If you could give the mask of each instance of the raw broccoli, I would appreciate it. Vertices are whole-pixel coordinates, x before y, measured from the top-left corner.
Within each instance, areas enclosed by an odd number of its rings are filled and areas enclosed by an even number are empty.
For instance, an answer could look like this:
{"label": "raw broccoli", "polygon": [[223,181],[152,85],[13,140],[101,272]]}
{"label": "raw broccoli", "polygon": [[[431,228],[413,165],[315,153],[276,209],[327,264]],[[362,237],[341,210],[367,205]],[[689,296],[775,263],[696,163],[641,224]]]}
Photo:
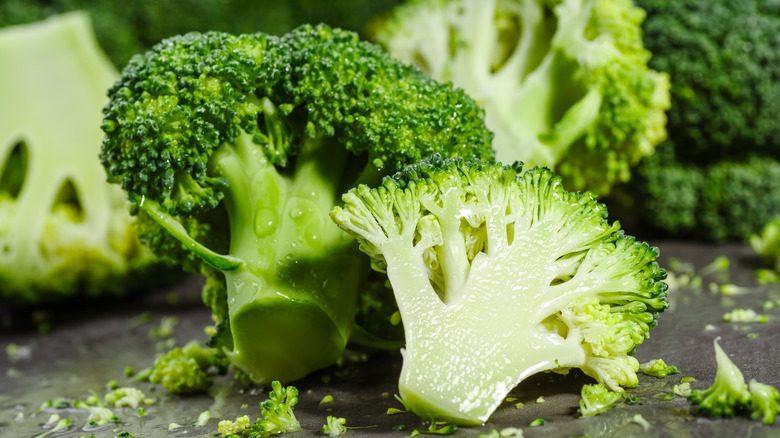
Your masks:
{"label": "raw broccoli", "polygon": [[612,391],[603,384],[587,384],[582,387],[578,413],[579,412],[583,418],[591,417],[605,412],[613,407],[624,395],[620,392]]}
{"label": "raw broccoli", "polygon": [[645,363],[640,364],[640,369],[644,374],[660,378],[663,378],[670,374],[674,374],[679,373],[679,368],[674,365],[667,365],[664,360],[659,358],[660,359],[654,359]]}
{"label": "raw broccoli", "polygon": [[624,203],[626,212],[618,212],[625,221],[630,215],[667,237],[692,238],[711,240],[744,239],[760,230],[766,222],[780,214],[780,185],[776,184],[780,169],[780,107],[776,104],[780,91],[780,53],[776,48],[780,42],[780,5],[776,2],[757,0],[716,0],[704,2],[697,0],[637,0],[638,5],[646,10],[648,15],[643,27],[645,45],[653,54],[649,67],[669,74],[671,82],[671,106],[667,128],[670,141],[661,147],[662,155],[645,160],[634,173],[641,176],[636,182],[620,190],[628,192],[611,204]]}
{"label": "raw broccoli", "polygon": [[251,0],[184,0],[170,1],[148,0],[120,1],[90,0],[3,0],[0,4],[0,27],[28,23],[44,19],[54,14],[78,10],[87,11],[93,18],[93,26],[99,42],[109,57],[118,68],[123,67],[133,55],[147,50],[164,38],[192,31],[204,32],[214,30],[237,34],[261,31],[270,34],[281,35],[302,24],[323,22],[332,26],[360,32],[364,32],[372,18],[399,4],[402,0],[329,0],[326,8],[321,6],[314,0],[259,1]]}
{"label": "raw broccoli", "polygon": [[105,183],[105,174],[97,157],[102,139],[100,110],[107,101],[105,91],[119,76],[95,43],[88,16],[78,12],[50,18],[34,24],[4,28],[0,32],[0,92],[3,114],[0,118],[0,263],[0,300],[13,305],[43,304],[74,296],[103,296],[124,291],[130,285],[140,285],[143,272],[154,265],[154,259],[149,251],[141,245],[132,225],[133,220],[121,189]]}
{"label": "raw broccoli", "polygon": [[261,33],[236,36],[220,32],[192,33],[167,39],[142,56],[134,57],[110,92],[103,128],[106,133],[101,156],[111,182],[120,183],[145,219],[141,232],[159,254],[205,273],[209,279],[204,296],[218,323],[212,346],[226,352],[232,364],[255,382],[290,381],[337,362],[353,328],[356,299],[367,265],[351,239],[329,220],[328,214],[343,193],[360,182],[377,182],[385,174],[434,152],[492,159],[491,134],[484,126],[481,109],[460,90],[430,80],[413,67],[394,60],[375,45],[360,41],[356,34],[322,25],[302,27],[280,38]]}
{"label": "raw broccoli", "polygon": [[412,0],[396,9],[393,16],[377,35],[377,39],[397,58],[418,64],[431,77],[463,87],[486,111],[486,122],[496,135],[494,144],[498,160],[507,163],[520,160],[531,166],[547,166],[563,176],[567,188],[606,194],[614,184],[630,179],[630,167],[652,152],[656,144],[665,139],[665,111],[669,105],[669,83],[666,75],[649,69],[647,65],[650,54],[643,46],[640,26],[646,14],[629,0]]}
{"label": "raw broccoli", "polygon": [[761,418],[764,423],[773,424],[780,409],[780,395],[774,387],[751,380],[749,386],[745,381],[742,373],[723,350],[716,339],[714,343],[717,367],[716,375],[712,386],[704,390],[693,390],[688,398],[692,403],[698,405],[698,412],[713,417],[730,417],[740,414],[749,414],[753,419]]}
{"label": "raw broccoli", "polygon": [[403,170],[374,189],[363,184],[344,195],[344,206],[335,208],[331,216],[340,227],[358,237],[361,249],[371,256],[374,269],[386,272],[398,304],[407,340],[398,391],[407,406],[420,417],[462,424],[482,424],[516,384],[539,371],[579,368],[613,391],[637,384],[638,361],[631,354],[648,336],[659,313],[667,307],[665,272],[655,263],[659,251],[620,232],[618,223],[608,224],[606,209],[590,194],[564,191],[560,177],[541,167],[522,173],[520,163],[510,166],[494,165],[461,159],[444,159],[435,155]]}
{"label": "raw broccoli", "polygon": [[292,386],[283,387],[279,381],[274,381],[271,385],[267,400],[260,403],[261,415],[253,424],[247,415],[238,417],[235,422],[228,420],[219,421],[218,432],[224,437],[265,438],[269,436],[298,431],[302,428],[294,413],[294,408],[298,401],[298,389]]}
{"label": "raw broccoli", "polygon": [[750,236],[749,241],[752,248],[755,252],[763,258],[768,268],[758,270],[756,274],[761,282],[777,282],[780,274],[780,216],[777,217],[765,224],[760,233],[755,234]]}
{"label": "raw broccoli", "polygon": [[177,347],[162,355],[157,358],[149,378],[150,383],[160,384],[166,390],[179,394],[188,394],[202,392],[211,387],[212,381],[207,372],[214,362],[216,350],[205,348],[197,341],[192,340],[182,347]]}

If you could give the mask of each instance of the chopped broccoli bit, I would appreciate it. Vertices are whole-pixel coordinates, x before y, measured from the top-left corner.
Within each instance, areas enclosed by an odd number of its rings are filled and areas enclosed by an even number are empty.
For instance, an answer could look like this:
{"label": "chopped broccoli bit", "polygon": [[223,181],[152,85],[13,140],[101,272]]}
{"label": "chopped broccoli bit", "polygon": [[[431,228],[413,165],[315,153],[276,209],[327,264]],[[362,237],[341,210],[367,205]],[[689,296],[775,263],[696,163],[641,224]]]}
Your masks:
{"label": "chopped broccoli bit", "polygon": [[326,423],[322,428],[322,432],[326,435],[332,437],[339,436],[347,432],[347,428],[345,425],[347,419],[331,416],[327,416]]}
{"label": "chopped broccoli bit", "polygon": [[651,427],[650,423],[640,414],[636,414],[632,417],[631,421],[636,424],[640,425],[645,433]]}
{"label": "chopped broccoli bit", "polygon": [[623,393],[611,391],[603,384],[587,384],[582,387],[578,411],[583,418],[591,417],[603,413],[610,409],[623,397]]}
{"label": "chopped broccoli bit", "polygon": [[542,418],[538,418],[529,423],[529,426],[533,427],[545,425],[545,420]]}
{"label": "chopped broccoli bit", "polygon": [[547,169],[535,168],[523,173],[520,164],[508,166],[432,156],[386,179],[379,187],[360,186],[343,195],[345,206],[333,209],[332,217],[339,226],[358,237],[361,249],[371,256],[374,269],[387,273],[401,313],[407,342],[398,390],[406,406],[419,416],[461,424],[483,424],[516,384],[536,372],[577,367],[614,391],[637,384],[638,361],[633,357],[634,348],[645,340],[656,323],[658,314],[668,306],[663,280],[666,272],[655,263],[659,251],[620,232],[618,223],[608,224],[605,207],[591,194],[564,191],[560,179]]}
{"label": "chopped broccoli bit", "polygon": [[212,385],[212,379],[208,376],[207,371],[214,361],[215,349],[206,348],[196,341],[190,341],[182,348],[175,348],[157,358],[148,380],[152,383],[157,383],[167,390],[179,394],[191,394],[205,391]]}
{"label": "chopped broccoli bit", "polygon": [[221,420],[218,425],[218,431],[224,437],[232,435],[249,438],[263,438],[278,434],[299,431],[301,427],[292,410],[298,401],[298,390],[292,386],[283,387],[279,381],[274,381],[271,385],[267,400],[260,403],[261,415],[253,424],[248,415],[239,416],[235,422],[228,420]]}
{"label": "chopped broccoli bit", "polygon": [[738,308],[723,314],[723,320],[727,322],[740,323],[764,323],[768,322],[768,317],[764,315],[757,314],[753,309],[746,309]]}
{"label": "chopped broccoli bit", "polygon": [[645,363],[640,364],[640,369],[644,374],[660,378],[664,378],[666,376],[670,374],[676,374],[680,372],[677,366],[671,365],[667,365],[664,360],[659,358],[660,359],[655,359]]}
{"label": "chopped broccoli bit", "polygon": [[765,424],[774,424],[777,416],[780,412],[780,394],[777,389],[769,385],[758,382],[752,378],[748,385],[748,389],[750,393],[751,398],[750,402],[751,418],[756,419],[761,418]]}
{"label": "chopped broccoli bit", "polygon": [[692,390],[690,386],[690,382],[682,382],[679,384],[675,384],[673,388],[673,394],[682,397],[688,398],[691,394]]}

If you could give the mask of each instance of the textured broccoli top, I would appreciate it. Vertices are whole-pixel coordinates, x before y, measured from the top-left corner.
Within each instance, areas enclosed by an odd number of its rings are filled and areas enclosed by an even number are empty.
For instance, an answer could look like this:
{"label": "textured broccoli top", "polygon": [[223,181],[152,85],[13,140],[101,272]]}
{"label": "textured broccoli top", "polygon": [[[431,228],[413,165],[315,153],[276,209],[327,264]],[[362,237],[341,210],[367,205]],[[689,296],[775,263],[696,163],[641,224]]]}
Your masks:
{"label": "textured broccoli top", "polygon": [[669,136],[676,144],[678,157],[685,162],[705,163],[754,155],[780,157],[780,85],[780,6],[777,2],[758,0],[720,0],[703,2],[696,0],[637,0],[637,4],[645,9],[648,15],[644,27],[646,47],[652,52],[651,67],[670,74],[672,102],[668,125]]}

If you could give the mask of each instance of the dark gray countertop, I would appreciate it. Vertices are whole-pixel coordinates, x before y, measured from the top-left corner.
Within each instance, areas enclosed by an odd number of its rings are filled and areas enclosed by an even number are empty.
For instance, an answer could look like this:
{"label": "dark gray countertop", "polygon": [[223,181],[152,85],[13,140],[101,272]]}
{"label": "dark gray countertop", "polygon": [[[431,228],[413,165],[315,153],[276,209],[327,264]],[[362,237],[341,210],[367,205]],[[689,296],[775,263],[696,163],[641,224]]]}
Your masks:
{"label": "dark gray countertop", "polygon": [[[681,369],[681,373],[661,379],[640,374],[640,385],[628,392],[641,400],[635,406],[623,403],[603,414],[587,419],[578,418],[579,387],[591,381],[576,371],[566,376],[547,374],[531,377],[509,394],[525,405],[519,410],[511,403],[504,403],[483,428],[460,428],[453,436],[473,437],[510,426],[523,428],[526,437],[611,436],[686,437],[690,436],[759,437],[780,436],[780,425],[768,426],[748,418],[714,419],[699,416],[685,398],[663,399],[684,376],[696,377],[693,388],[707,388],[715,375],[714,338],[720,338],[720,344],[745,376],[780,388],[780,308],[762,309],[763,302],[780,300],[780,285],[758,286],[752,274],[761,262],[744,244],[722,246],[664,242],[655,244],[661,248],[661,265],[667,267],[671,257],[700,268],[724,254],[732,261],[729,271],[706,276],[701,286],[669,290],[671,307],[659,318],[659,325],[635,354],[641,363],[659,357]],[[174,337],[179,346],[190,339],[204,339],[203,327],[211,321],[209,311],[199,302],[199,279],[190,278],[169,288],[120,303],[98,303],[73,309],[62,307],[69,317],[54,316],[49,334],[14,326],[0,328],[0,347],[14,344],[29,348],[29,357],[14,358],[0,353],[0,437],[33,437],[41,432],[50,412],[33,414],[45,400],[59,397],[86,398],[91,390],[103,395],[106,382],[113,379],[146,390],[149,384],[132,382],[122,375],[127,365],[140,369],[150,365],[160,348],[149,337],[150,330],[166,315],[180,318]],[[328,414],[347,418],[347,426],[374,426],[369,428],[349,430],[347,436],[408,436],[412,430],[428,427],[412,414],[386,415],[388,407],[402,407],[393,397],[401,361],[399,353],[381,353],[367,358],[356,355],[342,365],[328,368],[294,384],[301,391],[296,412],[304,430],[289,437],[323,436],[320,430]],[[256,405],[266,398],[263,390],[241,390],[229,376],[216,378],[212,394],[182,398],[170,395],[160,389],[147,393],[157,401],[146,408],[150,415],[140,419],[132,409],[116,409],[123,423],[86,432],[82,428],[87,415],[80,410],[60,413],[75,423],[67,432],[49,436],[67,438],[93,434],[99,437],[114,437],[118,431],[127,431],[138,437],[199,437],[216,435],[219,418],[233,419],[246,413],[255,419],[260,412]],[[723,314],[734,308],[751,308],[770,317],[767,323],[736,323],[723,321]],[[747,289],[737,296],[710,292],[709,283],[745,285]],[[201,412],[210,410],[212,419],[203,427],[192,426]],[[652,425],[647,431],[630,419],[639,414]],[[528,426],[535,418],[545,418],[546,424],[535,428]],[[141,324],[138,316],[146,311],[152,320]],[[333,395],[334,402],[319,405],[325,395]],[[185,426],[168,432],[169,423],[177,423]],[[176,294],[177,304],[169,304],[169,294]],[[395,429],[402,424],[408,427],[404,432]],[[542,395],[544,403],[534,402]]]}

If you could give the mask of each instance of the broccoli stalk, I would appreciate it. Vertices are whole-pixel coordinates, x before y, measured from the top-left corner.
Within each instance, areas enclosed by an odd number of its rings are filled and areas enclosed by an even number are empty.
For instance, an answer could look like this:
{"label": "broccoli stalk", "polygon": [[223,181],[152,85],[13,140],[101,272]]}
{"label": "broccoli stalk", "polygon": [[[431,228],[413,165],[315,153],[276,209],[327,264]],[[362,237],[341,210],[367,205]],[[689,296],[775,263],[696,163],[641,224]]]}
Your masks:
{"label": "broccoli stalk", "polygon": [[374,268],[386,272],[398,304],[407,340],[398,391],[407,407],[423,418],[466,424],[482,424],[516,384],[539,371],[579,368],[614,391],[637,384],[638,362],[631,353],[649,335],[658,314],[667,306],[663,271],[655,262],[659,251],[620,233],[618,223],[609,225],[603,205],[598,204],[591,193],[573,193],[563,190],[560,179],[541,167],[521,174],[521,165],[504,166],[433,156],[403,170],[374,189],[362,185],[344,195],[345,206],[333,209],[333,221],[359,239],[361,249],[372,257]]}
{"label": "broccoli stalk", "polygon": [[361,182],[378,182],[383,174],[437,151],[449,155],[477,155],[491,160],[490,138],[478,107],[462,92],[430,80],[412,67],[393,60],[377,46],[359,41],[356,34],[323,26],[304,26],[282,37],[257,34],[235,36],[217,32],[188,34],[166,40],[144,55],[135,57],[126,67],[119,82],[110,91],[111,100],[105,111],[102,159],[112,181],[120,183],[141,213],[142,234],[156,251],[208,276],[203,300],[212,307],[218,330],[211,344],[228,355],[231,363],[255,382],[291,381],[337,361],[353,331],[357,296],[368,266],[351,239],[329,220],[329,213],[343,192]]}
{"label": "broccoli stalk", "polygon": [[530,166],[547,166],[561,174],[568,187],[578,190],[589,189],[605,195],[614,184],[630,179],[630,167],[654,150],[655,145],[665,139],[665,110],[669,108],[669,83],[667,75],[647,68],[650,52],[644,49],[640,26],[646,15],[629,0],[417,0],[400,5],[376,37],[397,58],[417,64],[433,78],[463,87],[486,111],[486,123],[497,134],[494,144],[498,160],[507,163],[520,159]]}
{"label": "broccoli stalk", "polygon": [[101,141],[100,109],[107,102],[105,91],[119,75],[97,46],[88,16],[79,11],[32,24],[6,28],[0,32],[0,93],[3,97],[3,115],[0,119],[0,262],[0,299],[13,304],[29,305],[62,300],[75,295],[104,296],[125,291],[129,286],[138,285],[143,272],[153,266],[153,257],[141,244],[132,225],[133,220],[121,190],[105,182],[105,173],[97,159]]}

